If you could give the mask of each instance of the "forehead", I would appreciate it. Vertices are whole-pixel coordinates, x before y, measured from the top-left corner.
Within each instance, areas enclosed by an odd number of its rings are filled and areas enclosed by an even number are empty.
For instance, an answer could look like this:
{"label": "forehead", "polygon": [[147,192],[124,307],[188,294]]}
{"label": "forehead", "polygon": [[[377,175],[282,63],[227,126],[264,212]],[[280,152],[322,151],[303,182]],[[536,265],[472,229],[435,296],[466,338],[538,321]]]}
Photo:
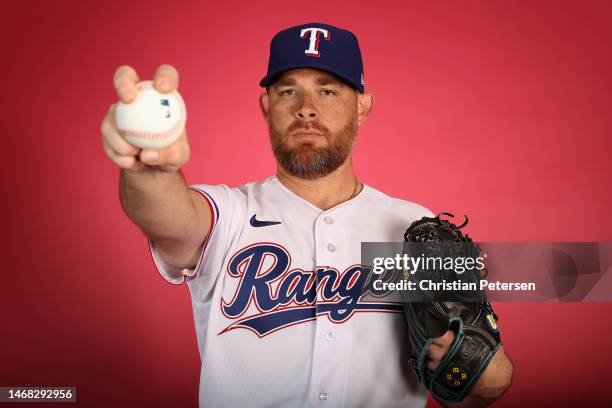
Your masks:
{"label": "forehead", "polygon": [[344,86],[344,81],[334,74],[321,70],[309,68],[297,68],[295,69],[291,69],[284,72],[276,79],[272,85],[280,86],[290,84],[295,84],[301,82],[331,83],[337,83]]}

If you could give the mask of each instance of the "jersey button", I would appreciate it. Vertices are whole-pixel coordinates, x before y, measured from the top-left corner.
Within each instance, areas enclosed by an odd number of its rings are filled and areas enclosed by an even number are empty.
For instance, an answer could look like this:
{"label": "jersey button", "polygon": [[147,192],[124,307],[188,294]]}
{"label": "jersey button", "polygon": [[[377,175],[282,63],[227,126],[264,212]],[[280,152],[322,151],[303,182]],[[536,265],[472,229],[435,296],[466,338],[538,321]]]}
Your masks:
{"label": "jersey button", "polygon": [[334,221],[335,220],[331,217],[327,216],[325,216],[323,220],[324,222],[324,223],[328,224],[332,224]]}
{"label": "jersey button", "polygon": [[336,249],[336,248],[332,243],[328,243],[327,248],[330,252],[334,252]]}
{"label": "jersey button", "polygon": [[331,332],[327,332],[325,337],[327,341],[331,342],[334,341],[335,337],[333,333]]}
{"label": "jersey button", "polygon": [[320,400],[322,401],[326,401],[328,397],[327,393],[325,392],[321,392],[319,396]]}

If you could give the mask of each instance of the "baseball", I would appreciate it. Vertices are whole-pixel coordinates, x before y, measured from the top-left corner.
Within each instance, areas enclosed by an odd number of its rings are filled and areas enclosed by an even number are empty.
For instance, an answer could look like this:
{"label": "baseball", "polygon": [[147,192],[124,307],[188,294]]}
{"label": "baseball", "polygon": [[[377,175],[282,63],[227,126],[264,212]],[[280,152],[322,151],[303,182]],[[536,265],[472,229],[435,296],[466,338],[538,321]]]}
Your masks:
{"label": "baseball", "polygon": [[154,89],[152,81],[143,81],[137,84],[138,94],[134,101],[128,104],[118,102],[116,110],[116,122],[120,133],[131,145],[145,149],[159,149],[167,146],[177,140],[183,131],[186,121],[186,108],[183,100],[177,90],[164,94]]}

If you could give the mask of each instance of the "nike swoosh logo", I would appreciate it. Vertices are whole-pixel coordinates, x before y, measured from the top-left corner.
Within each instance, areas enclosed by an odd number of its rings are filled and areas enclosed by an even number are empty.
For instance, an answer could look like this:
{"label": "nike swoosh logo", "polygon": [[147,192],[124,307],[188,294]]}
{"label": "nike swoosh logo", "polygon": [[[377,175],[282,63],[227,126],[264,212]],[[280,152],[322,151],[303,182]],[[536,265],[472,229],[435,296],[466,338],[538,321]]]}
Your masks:
{"label": "nike swoosh logo", "polygon": [[256,214],[255,214],[251,217],[250,221],[250,225],[254,227],[264,227],[278,224],[282,223],[278,221],[269,221],[257,220],[256,218]]}

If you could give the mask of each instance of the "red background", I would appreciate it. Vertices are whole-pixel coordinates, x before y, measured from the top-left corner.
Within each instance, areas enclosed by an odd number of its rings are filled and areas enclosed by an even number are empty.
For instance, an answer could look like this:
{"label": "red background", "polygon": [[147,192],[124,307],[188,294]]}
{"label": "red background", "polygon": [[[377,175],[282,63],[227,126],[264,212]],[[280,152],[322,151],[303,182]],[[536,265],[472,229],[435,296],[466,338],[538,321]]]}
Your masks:
{"label": "red background", "polygon": [[[434,211],[445,210],[472,217],[468,232],[482,241],[612,241],[610,206],[612,200],[610,119],[612,8],[605,2],[500,2],[370,2],[119,2],[14,2],[3,6],[2,43],[2,108],[3,257],[6,261],[0,286],[0,385],[76,385],[81,405],[116,405],[123,401],[150,406],[196,406],[199,363],[188,288],[171,286],[158,276],[149,257],[144,236],[121,212],[117,189],[118,171],[103,154],[98,125],[114,98],[111,78],[116,67],[129,63],[148,79],[160,63],[173,63],[181,73],[181,90],[189,109],[188,130],[194,155],[184,169],[190,183],[225,183],[233,186],[269,176],[276,169],[257,102],[260,79],[265,73],[269,40],[281,28],[317,20],[353,30],[360,39],[365,65],[366,89],[377,96],[373,114],[361,130],[355,154],[359,179],[392,195],[423,204]],[[607,397],[611,356],[610,304],[522,304],[496,303],[506,348],[515,365],[514,385],[497,406],[602,403]]]}

